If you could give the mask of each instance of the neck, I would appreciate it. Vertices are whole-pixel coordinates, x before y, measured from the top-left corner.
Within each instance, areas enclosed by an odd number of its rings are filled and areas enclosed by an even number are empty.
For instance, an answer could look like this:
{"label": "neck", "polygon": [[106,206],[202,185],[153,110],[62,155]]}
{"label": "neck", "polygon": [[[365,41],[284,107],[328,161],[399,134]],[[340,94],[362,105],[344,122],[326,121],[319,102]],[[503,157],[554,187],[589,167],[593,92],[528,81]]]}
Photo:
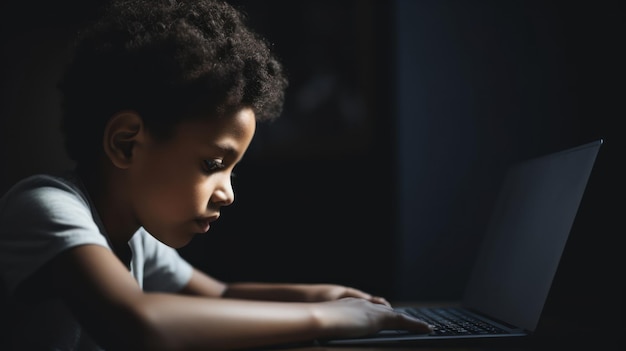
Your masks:
{"label": "neck", "polygon": [[77,173],[94,205],[106,232],[116,252],[124,252],[128,250],[128,242],[134,233],[139,229],[140,225],[136,220],[133,214],[128,193],[124,184],[122,176],[119,171],[109,169],[107,166],[100,167],[98,171],[87,171],[77,167]]}

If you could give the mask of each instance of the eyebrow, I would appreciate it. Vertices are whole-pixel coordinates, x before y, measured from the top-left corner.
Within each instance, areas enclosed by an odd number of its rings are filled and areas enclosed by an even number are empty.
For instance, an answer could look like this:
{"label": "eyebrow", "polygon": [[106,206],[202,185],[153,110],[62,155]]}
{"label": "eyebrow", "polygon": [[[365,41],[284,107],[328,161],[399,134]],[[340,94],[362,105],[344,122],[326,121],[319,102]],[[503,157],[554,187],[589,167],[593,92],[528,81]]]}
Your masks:
{"label": "eyebrow", "polygon": [[217,149],[222,153],[226,154],[230,156],[234,156],[237,154],[237,150],[231,145],[227,143],[222,143],[220,144],[212,144],[209,146],[213,149]]}

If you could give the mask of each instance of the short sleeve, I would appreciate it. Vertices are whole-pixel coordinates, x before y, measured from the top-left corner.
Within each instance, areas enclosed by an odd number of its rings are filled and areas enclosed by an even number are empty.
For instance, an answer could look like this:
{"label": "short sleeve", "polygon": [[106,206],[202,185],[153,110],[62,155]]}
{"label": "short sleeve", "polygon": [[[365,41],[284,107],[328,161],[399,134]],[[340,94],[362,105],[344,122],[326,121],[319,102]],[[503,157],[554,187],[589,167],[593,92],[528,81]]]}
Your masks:
{"label": "short sleeve", "polygon": [[88,203],[80,191],[69,182],[59,178],[41,175],[28,178],[19,183],[7,192],[0,200],[0,280],[9,297],[20,283],[44,264],[64,250],[80,245],[93,244],[110,247],[95,221]]}

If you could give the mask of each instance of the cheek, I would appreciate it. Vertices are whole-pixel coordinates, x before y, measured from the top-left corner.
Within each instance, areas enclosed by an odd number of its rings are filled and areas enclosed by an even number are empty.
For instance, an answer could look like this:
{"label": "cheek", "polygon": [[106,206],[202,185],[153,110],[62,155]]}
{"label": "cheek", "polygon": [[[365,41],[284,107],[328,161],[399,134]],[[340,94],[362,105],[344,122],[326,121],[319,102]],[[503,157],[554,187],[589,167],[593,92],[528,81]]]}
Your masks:
{"label": "cheek", "polygon": [[178,218],[182,219],[193,215],[191,212],[195,210],[198,195],[197,195],[193,185],[193,179],[183,172],[175,170],[170,167],[160,167],[152,166],[134,174],[132,190],[135,204],[137,212],[152,218],[159,217],[174,219]]}
{"label": "cheek", "polygon": [[162,175],[154,178],[142,185],[144,197],[143,205],[147,208],[151,209],[152,215],[174,221],[187,221],[205,213],[213,186],[210,182],[204,181],[198,177],[185,177],[180,174],[173,174],[169,176]]}

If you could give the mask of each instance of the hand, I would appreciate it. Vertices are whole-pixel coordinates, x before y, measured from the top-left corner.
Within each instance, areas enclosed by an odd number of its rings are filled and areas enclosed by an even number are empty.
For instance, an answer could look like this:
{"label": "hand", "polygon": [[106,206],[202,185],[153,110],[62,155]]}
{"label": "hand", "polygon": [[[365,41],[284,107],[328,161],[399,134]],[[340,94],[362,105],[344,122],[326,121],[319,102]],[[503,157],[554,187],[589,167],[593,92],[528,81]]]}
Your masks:
{"label": "hand", "polygon": [[255,283],[246,282],[242,283],[229,283],[223,291],[222,297],[226,297],[253,300],[292,302],[322,302],[338,300],[338,299],[350,297],[363,299],[376,304],[390,306],[389,302],[385,299],[381,297],[371,295],[360,290],[340,285],[332,284],[302,284],[280,283]]}
{"label": "hand", "polygon": [[364,299],[372,303],[384,305],[390,307],[390,303],[385,298],[371,295],[360,290],[339,285],[329,284],[315,284],[306,286],[305,296],[307,301],[312,302],[318,302],[331,301],[349,297]]}
{"label": "hand", "polygon": [[388,329],[395,329],[406,330],[418,333],[428,333],[432,331],[432,327],[427,323],[414,317],[408,315],[394,310],[388,305],[379,303],[372,303],[366,299],[349,297],[333,301],[330,301],[314,304],[314,315],[318,317],[318,321],[327,333],[326,337],[330,338],[335,337],[357,337],[375,333],[381,330]]}

